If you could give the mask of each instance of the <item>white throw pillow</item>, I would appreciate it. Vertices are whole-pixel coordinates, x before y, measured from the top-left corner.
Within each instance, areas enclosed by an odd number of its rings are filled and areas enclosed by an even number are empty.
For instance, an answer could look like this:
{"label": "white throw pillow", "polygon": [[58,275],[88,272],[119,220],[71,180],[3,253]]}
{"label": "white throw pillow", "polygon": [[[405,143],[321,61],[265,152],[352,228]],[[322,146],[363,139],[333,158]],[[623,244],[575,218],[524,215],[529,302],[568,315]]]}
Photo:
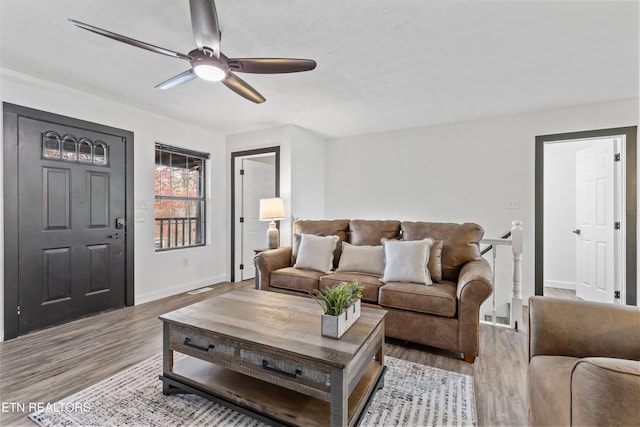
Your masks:
{"label": "white throw pillow", "polygon": [[434,241],[430,238],[426,238],[422,240],[410,241],[403,241],[387,239],[382,240],[385,258],[384,276],[380,279],[383,283],[390,282],[408,282],[419,283],[427,285],[432,285],[433,283],[427,266],[430,254],[430,249]]}
{"label": "white throw pillow", "polygon": [[377,276],[381,276],[384,271],[384,254],[382,246],[358,246],[343,242],[342,251],[338,267],[335,272],[346,272],[370,274]]}
{"label": "white throw pillow", "polygon": [[301,269],[313,270],[327,273],[331,271],[333,264],[334,252],[340,237],[334,235],[328,236],[318,236],[311,234],[302,234],[298,253],[294,267]]}

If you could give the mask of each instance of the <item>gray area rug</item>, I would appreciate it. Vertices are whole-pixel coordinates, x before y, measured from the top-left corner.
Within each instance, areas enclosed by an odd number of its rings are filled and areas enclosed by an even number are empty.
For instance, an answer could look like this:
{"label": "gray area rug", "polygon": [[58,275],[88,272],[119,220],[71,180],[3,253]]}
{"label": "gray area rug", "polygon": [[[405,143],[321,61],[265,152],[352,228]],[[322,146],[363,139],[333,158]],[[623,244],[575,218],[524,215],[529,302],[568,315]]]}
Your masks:
{"label": "gray area rug", "polygon": [[[162,384],[158,377],[162,370],[162,356],[157,355],[60,401],[50,405],[45,410],[30,414],[29,418],[42,426],[222,426],[262,427],[266,424],[195,395],[183,395],[163,396]],[[360,425],[365,426],[472,426],[477,425],[473,383],[471,376],[446,371],[386,356],[385,361],[387,368],[384,387],[376,393]]]}

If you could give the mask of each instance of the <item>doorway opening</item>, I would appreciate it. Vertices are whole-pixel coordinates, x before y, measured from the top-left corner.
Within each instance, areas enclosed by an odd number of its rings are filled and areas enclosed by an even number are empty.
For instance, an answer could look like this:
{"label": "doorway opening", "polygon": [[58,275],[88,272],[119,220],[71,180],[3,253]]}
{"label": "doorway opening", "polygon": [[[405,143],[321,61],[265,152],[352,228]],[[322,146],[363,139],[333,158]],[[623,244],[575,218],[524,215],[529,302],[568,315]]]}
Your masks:
{"label": "doorway opening", "polygon": [[279,177],[280,163],[280,147],[269,147],[261,149],[243,151],[231,153],[231,282],[246,280],[255,277],[255,271],[253,260],[255,253],[267,247],[266,239],[268,223],[259,219],[259,201],[263,198],[279,197],[280,193]]}
{"label": "doorway opening", "polygon": [[637,209],[636,140],[637,127],[630,127],[542,136],[536,137],[535,270],[535,295],[545,295],[633,305],[637,304],[636,213]]}

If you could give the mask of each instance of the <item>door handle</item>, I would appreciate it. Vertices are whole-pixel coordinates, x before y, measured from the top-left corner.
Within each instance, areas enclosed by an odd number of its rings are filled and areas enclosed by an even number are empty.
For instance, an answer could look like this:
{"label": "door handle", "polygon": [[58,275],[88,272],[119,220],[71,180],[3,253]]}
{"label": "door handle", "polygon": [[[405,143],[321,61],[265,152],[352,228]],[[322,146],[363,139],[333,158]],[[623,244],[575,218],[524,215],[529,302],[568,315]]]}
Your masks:
{"label": "door handle", "polygon": [[581,230],[580,229],[576,229],[571,232],[577,235],[580,235],[581,234]]}

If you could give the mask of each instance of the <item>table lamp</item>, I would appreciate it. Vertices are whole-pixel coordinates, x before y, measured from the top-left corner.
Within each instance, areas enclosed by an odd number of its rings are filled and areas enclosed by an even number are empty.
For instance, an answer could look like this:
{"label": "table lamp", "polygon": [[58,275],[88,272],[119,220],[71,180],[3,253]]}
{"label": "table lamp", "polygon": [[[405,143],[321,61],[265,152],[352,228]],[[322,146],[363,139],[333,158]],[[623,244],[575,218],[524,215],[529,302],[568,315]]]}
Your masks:
{"label": "table lamp", "polygon": [[274,249],[279,247],[279,233],[274,220],[280,220],[285,218],[284,200],[281,198],[274,198],[260,199],[259,216],[260,221],[270,221],[268,230],[267,231],[267,240],[269,249]]}

